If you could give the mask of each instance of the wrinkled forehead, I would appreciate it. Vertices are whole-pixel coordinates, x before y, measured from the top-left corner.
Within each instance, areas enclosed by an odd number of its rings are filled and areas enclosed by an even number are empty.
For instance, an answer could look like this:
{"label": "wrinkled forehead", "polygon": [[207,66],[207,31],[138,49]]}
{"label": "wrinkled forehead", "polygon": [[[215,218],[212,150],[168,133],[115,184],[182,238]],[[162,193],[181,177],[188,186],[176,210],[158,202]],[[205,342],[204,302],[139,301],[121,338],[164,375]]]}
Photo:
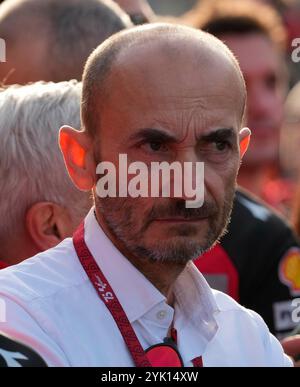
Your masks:
{"label": "wrinkled forehead", "polygon": [[235,109],[242,109],[236,101],[242,102],[245,93],[243,81],[236,65],[230,57],[223,52],[219,52],[217,47],[209,48],[193,42],[179,40],[176,45],[172,41],[169,45],[165,43],[141,44],[122,51],[115,63],[110,73],[108,82],[110,96],[119,99],[121,103],[129,100],[147,104],[166,103],[186,104],[188,100],[196,100],[209,103],[217,97],[225,101],[234,100]]}

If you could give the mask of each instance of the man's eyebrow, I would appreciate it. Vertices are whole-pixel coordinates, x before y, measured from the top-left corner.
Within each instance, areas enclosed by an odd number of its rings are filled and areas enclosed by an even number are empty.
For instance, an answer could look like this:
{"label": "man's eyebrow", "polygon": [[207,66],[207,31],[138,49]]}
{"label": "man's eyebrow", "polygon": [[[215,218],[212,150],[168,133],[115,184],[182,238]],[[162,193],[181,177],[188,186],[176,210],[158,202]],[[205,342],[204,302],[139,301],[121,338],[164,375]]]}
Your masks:
{"label": "man's eyebrow", "polygon": [[220,141],[229,140],[233,141],[237,139],[237,133],[235,129],[231,128],[222,128],[213,131],[207,134],[199,135],[197,138],[198,141],[203,141],[207,142]]}
{"label": "man's eyebrow", "polygon": [[130,136],[129,139],[131,141],[157,141],[164,142],[173,143],[178,141],[175,136],[172,135],[160,129],[150,128],[142,128],[137,131]]}

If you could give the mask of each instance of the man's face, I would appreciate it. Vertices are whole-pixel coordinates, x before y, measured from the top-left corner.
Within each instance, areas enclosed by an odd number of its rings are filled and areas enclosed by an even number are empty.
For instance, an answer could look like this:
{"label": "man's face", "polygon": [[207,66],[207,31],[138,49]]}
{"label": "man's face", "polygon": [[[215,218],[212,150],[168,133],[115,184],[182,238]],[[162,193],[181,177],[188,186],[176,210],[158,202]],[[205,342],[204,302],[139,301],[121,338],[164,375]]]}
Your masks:
{"label": "man's face", "polygon": [[177,198],[102,198],[96,197],[96,205],[97,213],[117,239],[122,241],[128,251],[138,257],[183,263],[196,257],[213,244],[223,231],[227,223],[231,209],[239,163],[238,133],[241,125],[243,98],[241,82],[233,65],[222,57],[211,54],[206,58],[195,59],[196,55],[191,56],[191,49],[179,51],[170,55],[148,46],[130,50],[130,54],[121,54],[119,61],[123,65],[115,65],[109,79],[109,96],[101,112],[101,126],[98,130],[98,141],[95,149],[96,163],[103,161],[111,161],[117,168],[119,154],[127,154],[128,162],[140,161],[148,165],[152,162],[205,162],[205,201],[203,206],[195,209],[185,208],[185,197]]}
{"label": "man's face", "polygon": [[284,66],[283,61],[274,45],[265,37],[262,34],[256,33],[241,36],[227,34],[220,37],[237,57],[246,82],[247,90],[247,126],[252,130],[251,145],[245,157],[244,161],[247,166],[261,166],[263,162],[275,162],[278,156],[279,138],[279,131],[282,123],[285,92]]}

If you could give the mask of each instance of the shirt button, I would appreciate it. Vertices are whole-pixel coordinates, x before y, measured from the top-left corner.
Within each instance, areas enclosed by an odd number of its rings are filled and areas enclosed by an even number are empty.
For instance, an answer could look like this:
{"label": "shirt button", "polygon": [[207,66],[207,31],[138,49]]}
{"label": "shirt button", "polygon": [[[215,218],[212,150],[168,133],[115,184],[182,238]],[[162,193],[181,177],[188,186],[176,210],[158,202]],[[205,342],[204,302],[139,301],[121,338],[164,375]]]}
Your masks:
{"label": "shirt button", "polygon": [[157,312],[156,317],[157,315],[157,319],[161,320],[165,318],[166,316],[166,311],[164,310],[160,310],[162,311]]}

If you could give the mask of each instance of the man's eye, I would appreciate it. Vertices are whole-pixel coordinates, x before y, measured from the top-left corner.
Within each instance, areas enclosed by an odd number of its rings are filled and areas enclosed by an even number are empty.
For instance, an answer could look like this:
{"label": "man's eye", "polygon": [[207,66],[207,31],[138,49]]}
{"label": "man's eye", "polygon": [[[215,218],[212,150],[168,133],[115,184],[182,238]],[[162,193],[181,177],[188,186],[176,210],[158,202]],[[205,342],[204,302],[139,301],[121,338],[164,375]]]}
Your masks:
{"label": "man's eye", "polygon": [[151,149],[151,150],[156,151],[162,150],[161,149],[162,147],[162,143],[153,141],[149,143],[149,145]]}
{"label": "man's eye", "polygon": [[162,142],[158,141],[151,141],[143,145],[145,146],[147,150],[154,152],[163,152],[167,150],[168,149],[166,145]]}
{"label": "man's eye", "polygon": [[229,148],[230,148],[230,146],[229,142],[225,141],[217,141],[219,142],[215,142],[215,146],[218,151],[223,151]]}

